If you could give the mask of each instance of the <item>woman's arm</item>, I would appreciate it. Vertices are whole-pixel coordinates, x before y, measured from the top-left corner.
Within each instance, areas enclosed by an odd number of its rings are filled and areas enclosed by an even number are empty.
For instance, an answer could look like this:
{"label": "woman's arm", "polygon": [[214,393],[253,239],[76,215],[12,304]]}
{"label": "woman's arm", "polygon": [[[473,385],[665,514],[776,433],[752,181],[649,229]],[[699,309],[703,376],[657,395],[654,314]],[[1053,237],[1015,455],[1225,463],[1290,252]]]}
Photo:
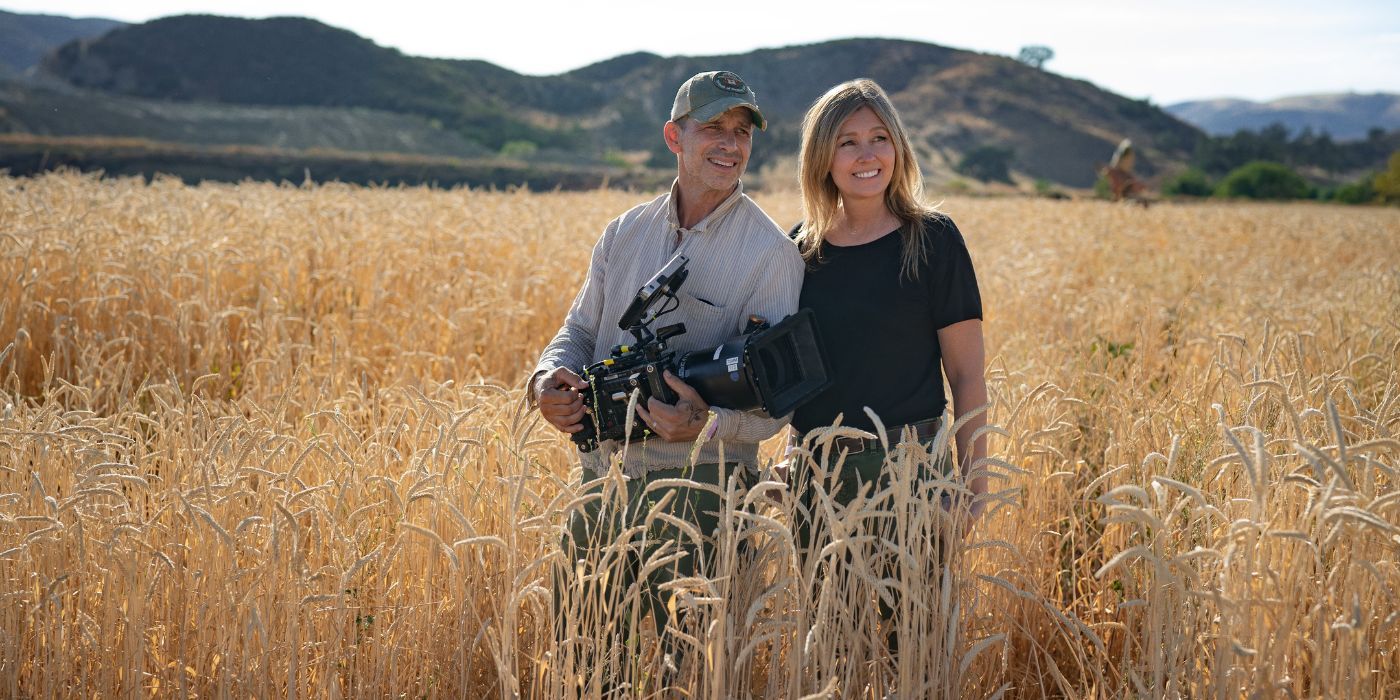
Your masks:
{"label": "woman's arm", "polygon": [[[973,319],[953,324],[938,330],[938,337],[942,352],[942,361],[951,391],[955,420],[986,405],[988,400],[984,371],[985,356],[981,320]],[[987,423],[984,411],[971,419],[959,429],[955,437],[958,462],[962,473],[967,474],[976,462],[986,456],[986,440],[983,436],[970,445],[972,436]],[[969,486],[975,497],[987,492],[987,477],[979,475],[972,479]],[[976,520],[986,506],[981,499],[975,499],[970,507],[971,517]]]}

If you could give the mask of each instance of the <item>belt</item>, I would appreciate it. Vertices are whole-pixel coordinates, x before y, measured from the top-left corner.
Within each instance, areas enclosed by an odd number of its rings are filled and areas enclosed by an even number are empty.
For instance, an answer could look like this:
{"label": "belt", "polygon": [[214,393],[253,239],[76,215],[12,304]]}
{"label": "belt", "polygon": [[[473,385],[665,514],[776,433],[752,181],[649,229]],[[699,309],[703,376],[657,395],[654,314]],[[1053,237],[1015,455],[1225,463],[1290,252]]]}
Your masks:
{"label": "belt", "polygon": [[[899,426],[886,431],[887,443],[893,446],[899,443],[906,428],[913,430],[915,439],[922,440],[930,439],[936,436],[941,426],[941,418],[935,418]],[[831,450],[838,451],[845,450],[849,454],[856,454],[868,451],[882,450],[883,446],[879,438],[864,438],[851,436],[833,438],[828,444]],[[801,436],[796,438],[800,442]]]}

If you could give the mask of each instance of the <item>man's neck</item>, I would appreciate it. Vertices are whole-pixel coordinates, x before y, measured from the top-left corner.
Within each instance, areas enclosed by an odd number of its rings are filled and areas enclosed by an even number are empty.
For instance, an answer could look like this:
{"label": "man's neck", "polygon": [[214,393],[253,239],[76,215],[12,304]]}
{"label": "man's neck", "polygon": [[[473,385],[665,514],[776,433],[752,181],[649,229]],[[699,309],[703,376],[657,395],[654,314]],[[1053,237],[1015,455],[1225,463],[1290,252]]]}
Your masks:
{"label": "man's neck", "polygon": [[732,189],[722,192],[708,189],[688,188],[682,185],[677,187],[677,200],[676,207],[681,228],[692,228],[707,217],[737,189],[737,185]]}

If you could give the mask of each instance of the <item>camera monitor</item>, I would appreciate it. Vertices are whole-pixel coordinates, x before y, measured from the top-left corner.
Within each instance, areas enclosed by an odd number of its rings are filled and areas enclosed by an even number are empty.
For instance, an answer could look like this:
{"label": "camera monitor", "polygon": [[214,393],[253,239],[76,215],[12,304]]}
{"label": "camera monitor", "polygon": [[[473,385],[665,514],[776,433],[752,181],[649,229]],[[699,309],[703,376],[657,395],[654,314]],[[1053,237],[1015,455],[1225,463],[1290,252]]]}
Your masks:
{"label": "camera monitor", "polygon": [[655,320],[665,309],[655,307],[661,300],[672,298],[688,276],[688,258],[678,253],[640,289],[619,320],[618,325],[621,330],[631,330],[639,326],[645,326]]}

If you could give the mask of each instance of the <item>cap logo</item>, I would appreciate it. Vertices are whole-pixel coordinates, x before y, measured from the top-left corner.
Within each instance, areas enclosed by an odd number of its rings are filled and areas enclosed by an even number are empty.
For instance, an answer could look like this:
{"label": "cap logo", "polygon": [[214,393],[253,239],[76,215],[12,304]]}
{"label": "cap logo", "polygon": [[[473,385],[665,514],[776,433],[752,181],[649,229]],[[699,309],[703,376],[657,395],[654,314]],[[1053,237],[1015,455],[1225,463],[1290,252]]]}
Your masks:
{"label": "cap logo", "polygon": [[713,77],[713,81],[716,86],[723,90],[742,94],[747,92],[747,87],[741,78],[732,72],[726,71],[719,71]]}

